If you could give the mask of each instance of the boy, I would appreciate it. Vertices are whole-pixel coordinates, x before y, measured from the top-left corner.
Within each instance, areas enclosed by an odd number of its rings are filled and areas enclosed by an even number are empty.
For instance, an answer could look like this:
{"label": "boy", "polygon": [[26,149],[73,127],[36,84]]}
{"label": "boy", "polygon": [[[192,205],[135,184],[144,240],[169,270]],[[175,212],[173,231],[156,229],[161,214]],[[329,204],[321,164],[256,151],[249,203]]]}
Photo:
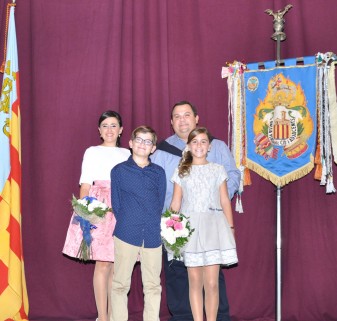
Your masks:
{"label": "boy", "polygon": [[111,298],[112,306],[112,321],[128,321],[127,297],[130,287],[132,271],[140,253],[141,268],[144,296],[144,304],[143,321],[159,321],[159,316],[161,293],[160,275],[162,266],[162,251],[160,231],[160,221],[166,193],[166,177],[163,168],[151,162],[149,155],[155,151],[157,138],[155,131],[147,126],[140,126],[133,131],[129,143],[132,153],[128,160],[117,165],[111,171],[111,196],[113,211],[117,220],[114,232],[115,254],[114,273]]}

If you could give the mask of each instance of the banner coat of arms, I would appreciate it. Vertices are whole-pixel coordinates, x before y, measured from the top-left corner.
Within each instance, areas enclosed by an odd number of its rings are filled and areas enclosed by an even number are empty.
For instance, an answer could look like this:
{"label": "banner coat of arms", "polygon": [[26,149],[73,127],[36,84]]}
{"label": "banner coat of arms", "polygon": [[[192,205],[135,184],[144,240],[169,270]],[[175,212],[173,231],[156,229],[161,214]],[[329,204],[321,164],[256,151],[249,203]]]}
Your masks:
{"label": "banner coat of arms", "polygon": [[249,70],[244,73],[244,81],[246,108],[246,166],[278,186],[282,186],[294,180],[301,178],[312,170],[314,166],[314,162],[316,134],[316,68],[314,64],[303,66],[282,67],[260,70]]}

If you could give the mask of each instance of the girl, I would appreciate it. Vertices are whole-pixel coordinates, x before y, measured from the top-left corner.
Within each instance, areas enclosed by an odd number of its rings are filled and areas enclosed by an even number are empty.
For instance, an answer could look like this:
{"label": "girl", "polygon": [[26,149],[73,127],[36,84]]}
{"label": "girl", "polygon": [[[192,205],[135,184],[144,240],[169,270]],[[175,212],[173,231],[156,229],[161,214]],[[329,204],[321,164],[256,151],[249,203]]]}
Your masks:
{"label": "girl", "polygon": [[198,127],[191,131],[188,137],[187,146],[178,167],[173,175],[174,189],[172,201],[170,206],[173,211],[180,211],[190,217],[191,227],[195,229],[184,251],[183,258],[188,271],[189,285],[189,297],[194,321],[203,321],[203,289],[205,293],[205,308],[207,321],[216,321],[219,300],[218,282],[220,265],[230,265],[238,262],[234,237],[234,226],[230,200],[228,194],[226,182],[228,177],[223,165],[207,162],[207,154],[211,147],[210,143],[211,137],[207,129],[203,127]]}

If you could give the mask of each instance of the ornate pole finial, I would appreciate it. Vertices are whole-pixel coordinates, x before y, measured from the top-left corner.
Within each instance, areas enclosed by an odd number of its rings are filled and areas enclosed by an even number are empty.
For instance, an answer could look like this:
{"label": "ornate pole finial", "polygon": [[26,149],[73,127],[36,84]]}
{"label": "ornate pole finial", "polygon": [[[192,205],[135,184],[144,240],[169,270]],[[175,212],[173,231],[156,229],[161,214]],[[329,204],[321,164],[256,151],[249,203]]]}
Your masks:
{"label": "ornate pole finial", "polygon": [[293,7],[290,3],[283,10],[279,10],[275,12],[274,12],[270,9],[265,10],[265,14],[266,13],[273,16],[273,20],[274,34],[270,37],[277,42],[278,38],[281,42],[282,41],[286,39],[286,35],[283,31],[284,29],[284,25],[285,19],[284,21],[283,17],[286,13],[288,11]]}
{"label": "ornate pole finial", "polygon": [[273,21],[274,33],[271,37],[273,40],[277,41],[276,56],[277,56],[276,65],[280,66],[281,62],[280,53],[281,41],[285,40],[286,39],[286,35],[284,32],[283,33],[285,20],[284,21],[283,17],[286,13],[288,11],[293,7],[290,3],[283,10],[279,10],[276,12],[274,12],[270,9],[265,10],[265,12],[274,17]]}

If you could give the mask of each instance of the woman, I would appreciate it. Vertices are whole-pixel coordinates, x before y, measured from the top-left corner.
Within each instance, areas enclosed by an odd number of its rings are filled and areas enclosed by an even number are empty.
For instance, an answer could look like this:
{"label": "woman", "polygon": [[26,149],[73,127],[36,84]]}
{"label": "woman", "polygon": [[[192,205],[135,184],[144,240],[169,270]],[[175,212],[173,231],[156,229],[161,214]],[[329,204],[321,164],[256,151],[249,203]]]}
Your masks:
{"label": "woman", "polygon": [[[80,198],[87,196],[92,196],[105,203],[111,208],[110,171],[117,164],[127,160],[130,155],[130,151],[124,148],[120,148],[120,136],[123,130],[121,117],[117,112],[108,110],[100,116],[98,124],[98,130],[103,143],[97,146],[91,146],[86,150],[83,158],[80,182]],[[109,321],[111,313],[110,295],[113,273],[114,247],[112,235],[114,230],[116,221],[113,214],[109,212],[102,223],[96,224],[97,228],[92,230],[91,233],[93,239],[91,244],[92,254],[92,260],[96,261],[93,281],[95,298],[98,314],[96,321]],[[79,247],[82,240],[82,232],[77,221],[72,217],[64,246],[63,253],[72,257],[77,257]]]}

